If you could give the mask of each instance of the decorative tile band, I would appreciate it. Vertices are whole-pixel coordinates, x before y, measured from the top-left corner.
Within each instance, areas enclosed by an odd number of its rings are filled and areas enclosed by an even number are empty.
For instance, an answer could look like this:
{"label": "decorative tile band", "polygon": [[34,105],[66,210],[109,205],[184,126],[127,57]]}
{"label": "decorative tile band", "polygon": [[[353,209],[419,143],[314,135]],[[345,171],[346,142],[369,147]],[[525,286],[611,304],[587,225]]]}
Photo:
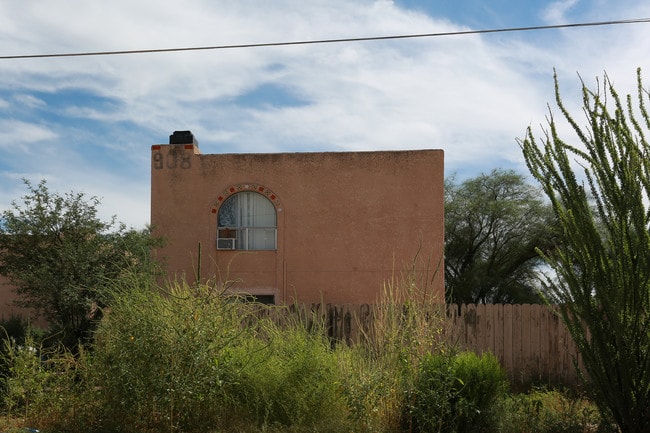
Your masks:
{"label": "decorative tile band", "polygon": [[216,213],[220,205],[230,196],[237,193],[247,191],[260,193],[267,197],[274,205],[278,211],[282,211],[280,201],[277,195],[273,191],[266,187],[266,186],[254,183],[242,183],[238,184],[232,185],[227,188],[218,196],[217,201],[211,210],[212,213]]}

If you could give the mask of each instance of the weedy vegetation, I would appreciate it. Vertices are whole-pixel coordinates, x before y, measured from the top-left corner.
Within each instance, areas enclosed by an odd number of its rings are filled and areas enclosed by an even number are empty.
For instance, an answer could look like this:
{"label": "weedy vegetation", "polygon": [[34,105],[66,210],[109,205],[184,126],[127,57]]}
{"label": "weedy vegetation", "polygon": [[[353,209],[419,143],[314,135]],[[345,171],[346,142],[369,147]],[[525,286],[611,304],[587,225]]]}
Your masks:
{"label": "weedy vegetation", "polygon": [[296,309],[251,303],[236,295],[228,294],[223,285],[174,283],[161,287],[138,274],[130,278],[122,278],[96,331],[92,345],[74,352],[62,346],[39,343],[37,334],[28,330],[21,341],[6,337],[3,352],[3,405],[5,416],[0,423],[4,431],[18,431],[18,427],[30,426],[45,432],[227,432],[441,432],[590,431],[601,423],[593,404],[558,391],[537,389],[529,394],[510,395],[506,376],[494,355],[458,352],[447,339],[444,328],[444,308],[418,284],[411,272],[387,283],[377,305],[372,326],[358,344],[348,345],[328,340],[324,322],[319,317],[294,314]]}

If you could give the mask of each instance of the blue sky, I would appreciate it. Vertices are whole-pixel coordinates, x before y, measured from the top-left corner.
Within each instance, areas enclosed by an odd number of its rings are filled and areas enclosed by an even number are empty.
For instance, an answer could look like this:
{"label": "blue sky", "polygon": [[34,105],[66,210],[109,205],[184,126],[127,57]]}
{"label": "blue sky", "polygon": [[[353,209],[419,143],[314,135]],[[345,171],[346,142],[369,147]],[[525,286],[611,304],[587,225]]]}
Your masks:
{"label": "blue sky", "polygon": [[[173,130],[193,130],[203,153],[242,152],[349,151],[436,148],[445,149],[446,175],[473,176],[500,167],[526,172],[516,139],[531,125],[539,131],[553,101],[553,68],[557,70],[563,96],[569,107],[579,107],[579,75],[590,85],[606,71],[621,94],[635,91],[636,67],[650,72],[650,24],[625,25],[524,32],[280,47],[86,57],[0,60],[0,210],[25,193],[21,179],[47,180],[51,190],[78,191],[102,198],[101,214],[140,228],[149,222],[150,145],[167,142]],[[650,17],[650,4],[644,0],[568,0],[564,1],[478,0],[276,0],[272,2],[257,0],[135,0],[47,0],[0,2],[0,56],[13,55],[186,47],[444,32],[644,18]]]}

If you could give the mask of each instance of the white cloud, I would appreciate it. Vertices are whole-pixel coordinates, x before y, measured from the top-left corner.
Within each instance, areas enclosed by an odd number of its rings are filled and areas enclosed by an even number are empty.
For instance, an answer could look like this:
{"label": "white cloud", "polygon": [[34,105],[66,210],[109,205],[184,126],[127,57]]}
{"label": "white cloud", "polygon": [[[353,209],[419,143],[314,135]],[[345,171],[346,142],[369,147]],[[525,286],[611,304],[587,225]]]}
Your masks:
{"label": "white cloud", "polygon": [[15,120],[0,118],[0,130],[3,131],[2,136],[2,141],[0,141],[0,148],[20,148],[25,149],[26,145],[53,139],[57,137],[56,133],[46,126]]}
{"label": "white cloud", "polygon": [[567,22],[566,14],[573,8],[578,4],[579,0],[560,0],[552,2],[542,13],[542,17],[547,23],[554,24],[562,24]]}
{"label": "white cloud", "polygon": [[[0,125],[6,133],[2,146],[21,142],[24,150],[41,152],[47,157],[34,170],[60,179],[60,185],[69,185],[105,198],[119,218],[138,226],[148,221],[148,145],[165,140],[174,129],[192,129],[205,152],[244,151],[252,152],[443,148],[449,172],[469,167],[489,170],[501,163],[524,169],[515,138],[544,121],[547,103],[553,100],[552,71],[557,68],[565,98],[579,101],[577,71],[588,81],[607,70],[616,83],[633,91],[636,66],[649,67],[650,27],[642,24],[520,34],[456,36],[402,40],[114,56],[0,61]],[[137,1],[53,1],[22,0],[19,5],[0,4],[0,53],[19,54],[202,46],[455,31],[467,28],[448,17],[435,17],[402,9],[390,1],[279,0],[272,2],[245,0],[234,2],[203,0]],[[556,1],[539,14],[556,24],[585,10],[585,18],[612,19],[613,7],[591,1]],[[107,97],[113,102],[107,106],[70,100],[49,115],[65,120],[42,119],[43,101],[29,93],[37,90],[56,94],[62,89],[82,89],[85,93]],[[287,106],[279,103],[252,107],[233,104],[238,97],[270,82],[296,96],[303,104]],[[63,138],[124,154],[123,167],[113,167],[80,154],[80,146],[63,146]],[[639,0],[624,0],[631,16],[648,16],[650,10]],[[41,112],[12,112],[9,95],[20,95],[25,110],[38,108]],[[13,168],[14,172],[26,172],[23,166]],[[122,170],[132,173],[126,179]]]}
{"label": "white cloud", "polygon": [[19,94],[13,97],[14,102],[24,108],[42,108],[46,106],[46,103],[42,100],[31,95],[23,94]]}

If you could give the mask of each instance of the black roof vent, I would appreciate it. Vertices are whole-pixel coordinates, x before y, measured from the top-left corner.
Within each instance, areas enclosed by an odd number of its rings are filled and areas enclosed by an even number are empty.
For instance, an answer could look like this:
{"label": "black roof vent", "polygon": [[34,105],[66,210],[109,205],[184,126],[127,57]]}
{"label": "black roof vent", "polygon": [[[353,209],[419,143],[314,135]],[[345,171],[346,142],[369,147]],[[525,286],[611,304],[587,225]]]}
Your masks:
{"label": "black roof vent", "polygon": [[169,136],[169,144],[193,144],[198,146],[198,141],[196,141],[191,131],[174,131],[172,135]]}

